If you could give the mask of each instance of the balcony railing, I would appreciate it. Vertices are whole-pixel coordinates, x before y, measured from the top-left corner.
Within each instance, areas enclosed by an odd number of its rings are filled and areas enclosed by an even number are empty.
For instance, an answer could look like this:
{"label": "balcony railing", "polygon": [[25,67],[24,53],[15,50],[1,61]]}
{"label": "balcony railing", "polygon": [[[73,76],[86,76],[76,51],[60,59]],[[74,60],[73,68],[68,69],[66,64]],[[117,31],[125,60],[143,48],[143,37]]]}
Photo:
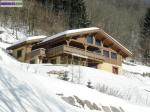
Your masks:
{"label": "balcony railing", "polygon": [[38,48],[40,49],[36,49],[27,54],[27,58],[31,58],[37,56],[45,56],[45,49],[43,48]]}
{"label": "balcony railing", "polygon": [[48,57],[52,57],[60,54],[65,53],[73,55],[77,55],[83,57],[94,60],[104,60],[104,57],[99,53],[94,52],[85,50],[83,49],[78,48],[70,46],[62,45],[61,46],[55,47],[48,50],[47,55]]}

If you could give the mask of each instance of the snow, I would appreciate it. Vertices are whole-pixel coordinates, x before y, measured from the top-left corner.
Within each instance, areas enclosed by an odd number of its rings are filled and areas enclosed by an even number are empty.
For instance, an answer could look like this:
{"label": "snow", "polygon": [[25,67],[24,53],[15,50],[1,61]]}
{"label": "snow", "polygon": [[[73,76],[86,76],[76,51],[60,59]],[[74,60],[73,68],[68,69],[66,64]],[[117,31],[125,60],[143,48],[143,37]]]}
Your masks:
{"label": "snow", "polygon": [[17,36],[13,31],[13,30],[8,28],[2,27],[0,27],[0,33],[1,31],[0,35],[0,39],[4,42],[7,43],[5,42],[9,43],[13,43],[17,41],[17,37],[19,39],[27,37],[24,35],[24,34],[18,31],[17,34]]}
{"label": "snow", "polygon": [[46,90],[47,89],[43,86],[44,80],[40,79],[42,78],[41,76],[37,76],[34,74],[20,70],[17,68],[21,65],[20,64],[18,61],[16,64],[16,60],[12,60],[14,59],[10,57],[0,49],[0,95],[0,110],[4,112],[65,112],[77,112],[78,108],[77,110],[76,108],[71,106],[63,101],[54,94],[52,92],[50,89]]}
{"label": "snow", "polygon": [[35,40],[40,40],[46,38],[46,36],[45,35],[41,35],[39,36],[31,36],[26,38],[26,41]]}
{"label": "snow", "polygon": [[[71,65],[70,66],[64,65],[50,65],[49,68],[45,67],[40,70],[40,67],[38,68],[39,72],[37,73],[41,73],[44,74],[44,71],[46,75],[49,71],[54,71],[52,70],[58,71],[58,73],[64,70],[69,71],[69,76],[71,81],[72,80],[72,78],[75,83],[81,83],[79,84],[87,85],[87,81],[91,81],[92,85],[95,88],[101,91],[102,92],[109,94],[128,100],[133,103],[144,105],[150,105],[150,93],[149,95],[150,87],[149,83],[150,79],[148,77],[147,80],[141,76],[133,76],[133,78],[128,77],[123,75],[119,75],[119,76],[105,71],[87,67]],[[34,67],[29,66],[32,68]],[[147,90],[149,90],[148,91],[144,91]],[[72,76],[73,74],[73,78]],[[45,68],[45,70],[44,69]]]}
{"label": "snow", "polygon": [[90,31],[88,32],[92,31],[96,30],[96,31],[100,29],[96,27],[91,27],[89,28],[84,28],[78,29],[68,30],[57,34],[47,38],[42,41],[43,42],[45,42],[56,38],[61,37],[65,35],[67,35],[77,33],[85,32]]}
{"label": "snow", "polygon": [[142,74],[145,73],[150,73],[150,67],[149,67],[142,65],[135,64],[130,62],[124,61],[124,62],[123,66],[124,70],[131,72]]}
{"label": "snow", "polygon": [[[99,106],[114,106],[118,108],[121,107],[127,112],[150,112],[150,108],[149,107],[133,104],[119,98],[105,94],[99,92],[94,89],[90,89],[83,85],[79,84],[74,84],[71,82],[63,81],[59,79],[54,78],[43,73],[45,68],[46,71],[55,70],[68,70],[72,71],[72,67],[75,68],[73,73],[78,75],[79,66],[54,65],[50,64],[40,65],[32,65],[19,62],[7,54],[6,54],[4,50],[0,49],[0,96],[1,94],[0,101],[0,107],[1,111],[6,112],[43,112],[85,112],[83,111],[90,112],[96,112],[85,108],[78,108],[70,105],[65,102],[61,99],[55,94],[62,94],[65,96],[77,96],[83,100],[88,100],[95,103]],[[111,87],[112,86],[115,90],[114,86],[119,87],[123,89],[128,86],[132,89],[133,86],[141,86],[140,83],[124,77],[125,76],[116,76],[115,75],[107,72],[86,67],[80,67],[81,75],[81,82],[84,83],[90,79],[93,84],[99,81],[99,82],[107,84]],[[40,70],[34,74],[34,69]],[[131,91],[135,92],[135,90]],[[75,76],[74,79],[75,82]]]}
{"label": "snow", "polygon": [[11,45],[11,44],[6,43],[2,42],[0,42],[0,47],[4,49],[5,49]]}
{"label": "snow", "polygon": [[26,37],[19,40],[12,44],[12,45],[9,47],[14,46],[18,44],[20,44],[24,42],[28,42],[33,41],[31,42],[35,41],[34,42],[40,41],[45,38],[47,37],[44,35],[39,35],[41,36],[36,36]]}
{"label": "snow", "polygon": [[6,49],[7,47],[14,46],[14,45],[22,43],[26,41],[28,42],[33,41],[38,41],[43,39],[47,37],[45,35],[33,36],[28,37],[21,32],[19,32],[18,30],[17,35],[13,33],[13,30],[8,28],[0,27],[0,47]]}

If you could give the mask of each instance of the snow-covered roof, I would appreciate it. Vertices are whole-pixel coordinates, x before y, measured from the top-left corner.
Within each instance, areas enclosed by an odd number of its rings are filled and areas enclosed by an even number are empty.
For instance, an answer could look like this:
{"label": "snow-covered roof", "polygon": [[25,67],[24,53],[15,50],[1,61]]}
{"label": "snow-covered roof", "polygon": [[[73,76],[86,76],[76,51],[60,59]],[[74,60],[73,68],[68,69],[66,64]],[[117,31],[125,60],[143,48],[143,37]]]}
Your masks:
{"label": "snow-covered roof", "polygon": [[31,43],[40,41],[44,39],[45,38],[47,37],[45,35],[41,35],[39,36],[34,36],[23,38],[19,40],[14,43],[9,47],[8,46],[8,50],[10,48],[12,48],[19,45],[23,43],[30,43],[31,41]]}
{"label": "snow-covered roof", "polygon": [[82,33],[82,34],[85,33],[90,33],[95,32],[101,29],[97,28],[98,27],[91,27],[89,28],[84,28],[78,29],[68,30],[57,34],[52,36],[48,37],[41,42],[44,42],[57,38],[64,36],[71,36],[76,35]]}

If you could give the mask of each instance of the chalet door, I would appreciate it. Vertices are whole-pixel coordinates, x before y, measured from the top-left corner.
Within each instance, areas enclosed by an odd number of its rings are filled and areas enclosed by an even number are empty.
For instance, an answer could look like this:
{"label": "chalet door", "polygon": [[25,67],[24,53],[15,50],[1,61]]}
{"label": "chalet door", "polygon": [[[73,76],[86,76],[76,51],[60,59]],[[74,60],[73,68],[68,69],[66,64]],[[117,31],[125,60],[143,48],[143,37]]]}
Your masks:
{"label": "chalet door", "polygon": [[97,64],[93,63],[88,63],[88,67],[95,68],[97,68]]}
{"label": "chalet door", "polygon": [[118,74],[118,68],[117,67],[113,67],[112,70],[112,71],[114,74]]}

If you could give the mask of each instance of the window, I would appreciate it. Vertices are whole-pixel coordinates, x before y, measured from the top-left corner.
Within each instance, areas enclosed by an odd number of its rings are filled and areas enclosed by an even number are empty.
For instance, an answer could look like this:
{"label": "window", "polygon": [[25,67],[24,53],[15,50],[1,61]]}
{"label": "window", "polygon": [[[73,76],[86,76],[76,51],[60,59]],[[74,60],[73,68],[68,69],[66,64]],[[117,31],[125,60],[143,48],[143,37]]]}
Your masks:
{"label": "window", "polygon": [[87,43],[92,44],[93,44],[93,36],[92,35],[88,35],[87,38]]}
{"label": "window", "polygon": [[112,71],[114,74],[118,74],[118,68],[113,66],[112,69]]}
{"label": "window", "polygon": [[35,60],[33,58],[31,61],[30,59],[30,64],[35,64]]}
{"label": "window", "polygon": [[103,53],[104,56],[109,58],[109,51],[104,50]]}
{"label": "window", "polygon": [[107,48],[109,48],[109,46],[105,44],[103,46]]}
{"label": "window", "polygon": [[17,56],[19,59],[22,55],[22,50],[18,50],[17,52]]}
{"label": "window", "polygon": [[95,63],[88,63],[88,67],[95,68],[97,68],[97,64]]}
{"label": "window", "polygon": [[95,43],[97,46],[101,46],[101,40],[97,39],[96,38]]}
{"label": "window", "polygon": [[53,64],[56,64],[56,59],[53,59],[49,61]]}
{"label": "window", "polygon": [[111,58],[113,59],[117,59],[117,53],[111,52]]}
{"label": "window", "polygon": [[97,55],[101,55],[101,50],[96,50],[94,51]]}

